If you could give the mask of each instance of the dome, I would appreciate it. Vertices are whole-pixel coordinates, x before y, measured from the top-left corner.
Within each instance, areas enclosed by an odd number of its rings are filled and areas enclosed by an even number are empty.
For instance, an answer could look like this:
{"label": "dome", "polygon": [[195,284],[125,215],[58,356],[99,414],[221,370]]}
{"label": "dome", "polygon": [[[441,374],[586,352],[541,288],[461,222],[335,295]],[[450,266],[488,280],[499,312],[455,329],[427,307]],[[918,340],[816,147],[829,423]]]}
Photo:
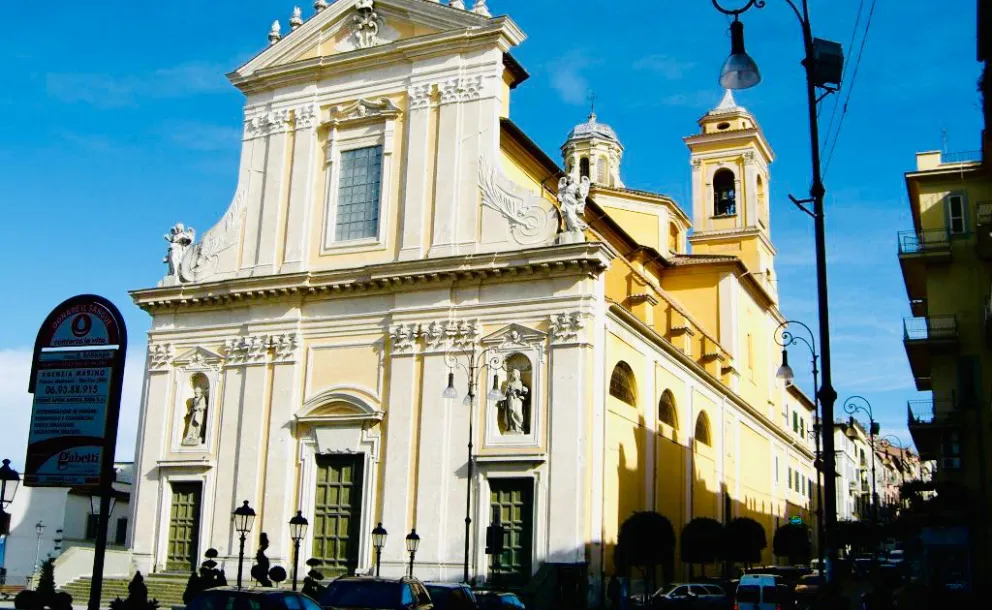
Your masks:
{"label": "dome", "polygon": [[597,122],[597,117],[594,111],[589,116],[587,122],[577,125],[570,133],[567,139],[572,140],[582,138],[591,138],[598,137],[614,141],[619,142],[618,138],[614,130],[607,124]]}

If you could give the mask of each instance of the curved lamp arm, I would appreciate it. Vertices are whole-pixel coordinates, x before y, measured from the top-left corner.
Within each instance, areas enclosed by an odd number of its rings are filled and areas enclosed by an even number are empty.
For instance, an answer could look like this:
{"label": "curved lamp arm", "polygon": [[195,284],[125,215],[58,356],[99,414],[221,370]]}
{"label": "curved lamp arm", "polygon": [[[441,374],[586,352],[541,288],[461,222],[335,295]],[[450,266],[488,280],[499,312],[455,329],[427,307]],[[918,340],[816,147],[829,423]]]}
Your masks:
{"label": "curved lamp arm", "polygon": [[859,411],[865,413],[868,417],[871,423],[874,423],[871,405],[867,399],[859,395],[854,395],[845,400],[843,404],[844,411],[849,415],[853,415]]}

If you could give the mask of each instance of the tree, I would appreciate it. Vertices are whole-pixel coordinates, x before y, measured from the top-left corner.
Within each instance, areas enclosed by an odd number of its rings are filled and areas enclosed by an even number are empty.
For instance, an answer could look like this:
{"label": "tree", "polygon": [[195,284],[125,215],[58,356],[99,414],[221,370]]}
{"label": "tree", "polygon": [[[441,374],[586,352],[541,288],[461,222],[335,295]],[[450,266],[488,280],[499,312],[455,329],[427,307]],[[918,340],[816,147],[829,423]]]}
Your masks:
{"label": "tree", "polygon": [[773,553],[779,557],[787,557],[790,564],[796,565],[809,562],[812,552],[809,528],[804,524],[794,524],[790,523],[777,528],[773,540]]}
{"label": "tree", "polygon": [[724,555],[729,562],[742,563],[746,566],[761,562],[762,551],[767,547],[767,540],[764,527],[753,519],[743,517],[732,520],[725,528]]}
{"label": "tree", "polygon": [[692,519],[683,529],[680,541],[680,549],[682,561],[691,565],[700,563],[705,577],[705,565],[719,560],[723,556],[724,532],[724,526],[719,522],[711,518],[700,517]]}
{"label": "tree", "polygon": [[669,520],[656,511],[636,512],[621,524],[614,556],[614,562],[617,573],[628,574],[634,566],[643,570],[649,591],[653,591],[655,570],[658,565],[662,565],[667,581],[671,576],[668,569],[675,547],[675,534]]}

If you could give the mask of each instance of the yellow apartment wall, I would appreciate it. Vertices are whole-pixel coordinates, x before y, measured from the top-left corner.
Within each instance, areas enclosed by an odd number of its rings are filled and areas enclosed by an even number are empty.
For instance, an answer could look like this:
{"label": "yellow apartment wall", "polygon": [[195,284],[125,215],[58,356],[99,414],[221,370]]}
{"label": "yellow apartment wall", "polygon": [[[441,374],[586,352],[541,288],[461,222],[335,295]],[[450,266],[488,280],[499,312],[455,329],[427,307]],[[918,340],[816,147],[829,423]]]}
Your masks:
{"label": "yellow apartment wall", "polygon": [[668,245],[659,243],[660,227],[660,220],[658,216],[650,213],[633,211],[610,206],[603,203],[603,208],[610,216],[614,220],[641,245],[650,247],[660,251]]}

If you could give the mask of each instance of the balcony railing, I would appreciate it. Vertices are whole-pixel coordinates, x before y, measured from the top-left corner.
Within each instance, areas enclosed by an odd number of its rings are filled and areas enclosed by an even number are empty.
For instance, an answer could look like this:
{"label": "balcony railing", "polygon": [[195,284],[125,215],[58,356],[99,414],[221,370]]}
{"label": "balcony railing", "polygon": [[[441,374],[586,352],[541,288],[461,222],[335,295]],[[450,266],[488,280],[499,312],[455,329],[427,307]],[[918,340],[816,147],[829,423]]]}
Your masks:
{"label": "balcony railing", "polygon": [[944,229],[927,229],[919,231],[902,231],[897,234],[899,251],[899,255],[908,255],[950,252],[950,240],[948,231]]}
{"label": "balcony railing", "polygon": [[982,162],[982,150],[974,150],[972,151],[962,151],[950,153],[942,153],[940,158],[941,164],[950,164],[972,162]]}
{"label": "balcony railing", "polygon": [[949,420],[955,411],[955,403],[951,400],[915,400],[907,402],[909,421],[909,425],[931,424]]}
{"label": "balcony railing", "polygon": [[979,201],[976,205],[977,224],[981,225],[992,224],[992,201]]}
{"label": "balcony railing", "polygon": [[956,339],[958,335],[956,319],[955,315],[946,315],[942,316],[914,317],[904,319],[904,341],[912,341],[949,340]]}

